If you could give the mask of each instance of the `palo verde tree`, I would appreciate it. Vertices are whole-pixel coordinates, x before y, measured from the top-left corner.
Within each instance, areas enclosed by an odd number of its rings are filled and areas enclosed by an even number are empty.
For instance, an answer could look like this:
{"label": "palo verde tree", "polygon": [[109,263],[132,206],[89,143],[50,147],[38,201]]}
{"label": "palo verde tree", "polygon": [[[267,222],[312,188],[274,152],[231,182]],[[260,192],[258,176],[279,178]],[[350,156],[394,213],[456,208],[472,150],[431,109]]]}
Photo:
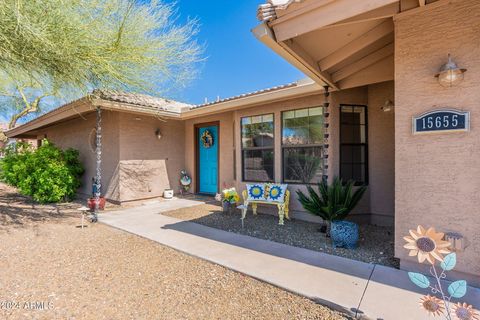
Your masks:
{"label": "palo verde tree", "polygon": [[182,24],[177,21],[174,6],[157,1],[119,0],[0,0],[0,76],[0,101],[3,114],[9,114],[9,128],[13,128],[20,119],[42,111],[42,106],[48,105],[48,97],[70,98],[84,94],[95,88],[103,88],[153,93],[167,83],[173,85],[183,85],[196,76],[195,65],[201,60],[202,48],[195,40],[198,30],[197,20],[189,20]]}

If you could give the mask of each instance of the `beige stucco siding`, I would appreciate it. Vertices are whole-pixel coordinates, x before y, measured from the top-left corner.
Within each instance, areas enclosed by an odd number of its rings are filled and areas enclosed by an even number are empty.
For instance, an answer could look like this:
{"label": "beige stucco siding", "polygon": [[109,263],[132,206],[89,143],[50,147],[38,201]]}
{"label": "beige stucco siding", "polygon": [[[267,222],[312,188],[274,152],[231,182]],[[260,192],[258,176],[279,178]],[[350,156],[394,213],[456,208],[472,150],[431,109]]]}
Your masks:
{"label": "beige stucco siding", "polygon": [[394,221],[394,185],[395,155],[394,122],[395,114],[394,110],[385,113],[381,108],[388,99],[394,102],[394,85],[393,81],[370,85],[368,86],[368,133],[369,155],[369,169],[370,173],[369,178],[371,223],[381,225],[393,225]]}
{"label": "beige stucco siding", "polygon": [[[85,172],[82,178],[82,185],[78,192],[86,195],[90,195],[92,190],[92,179],[95,175],[96,157],[90,141],[92,131],[95,127],[95,113],[90,113],[80,117],[70,120],[39,130],[38,139],[46,138],[61,148],[73,148],[78,150],[80,154],[80,160],[85,168]],[[103,149],[102,158],[102,187],[104,191],[108,190],[118,161],[119,150],[118,129],[118,112],[102,111],[102,145]]]}
{"label": "beige stucco siding", "polygon": [[[479,123],[480,115],[480,2],[455,0],[432,9],[397,17],[395,24],[395,98],[396,102],[395,121],[395,180],[396,256],[401,258],[403,267],[408,265],[407,251],[402,248],[404,242],[402,237],[419,224],[426,226],[434,226],[442,232],[453,231],[463,235],[468,246],[464,252],[458,252],[457,270],[471,274],[480,274],[480,216],[478,205],[480,198],[480,131]],[[421,135],[412,135],[412,117],[430,110],[444,107],[455,108],[471,112],[471,131],[466,133],[456,133]],[[446,61],[448,52],[460,66],[468,69],[463,82],[458,87],[444,88],[439,85],[434,75]],[[480,282],[477,275],[474,281],[478,286]]]}
{"label": "beige stucco siding", "polygon": [[[124,113],[102,110],[102,192],[109,201],[122,202],[162,196],[165,189],[172,188],[178,192],[178,179],[180,170],[184,167],[185,152],[184,141],[184,121],[170,120],[165,121],[149,116],[140,117],[129,113]],[[38,139],[46,137],[61,148],[73,148],[80,151],[80,160],[86,169],[82,179],[82,186],[78,192],[88,195],[92,194],[91,179],[95,176],[96,160],[94,149],[91,143],[92,131],[95,127],[95,112],[52,126],[39,130]],[[163,136],[160,140],[154,135],[158,128]]]}
{"label": "beige stucco siding", "polygon": [[[129,113],[119,113],[119,138],[120,146],[119,159],[116,168],[119,184],[120,202],[163,196],[164,189],[173,189],[178,193],[180,171],[184,168],[185,159],[184,155],[185,151],[184,122],[176,120],[164,120],[147,116],[140,117]],[[158,139],[156,135],[158,129],[162,137]]]}

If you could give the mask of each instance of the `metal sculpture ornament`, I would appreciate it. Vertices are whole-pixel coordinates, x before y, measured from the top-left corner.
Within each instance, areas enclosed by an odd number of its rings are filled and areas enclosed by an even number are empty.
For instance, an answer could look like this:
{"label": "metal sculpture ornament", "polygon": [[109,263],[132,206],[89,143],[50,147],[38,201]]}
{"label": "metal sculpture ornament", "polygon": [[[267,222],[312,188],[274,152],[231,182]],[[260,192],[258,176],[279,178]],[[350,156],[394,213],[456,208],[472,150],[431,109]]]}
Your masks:
{"label": "metal sculpture ornament", "polygon": [[186,170],[182,170],[181,173],[180,181],[181,187],[181,191],[188,192],[188,191],[190,188],[192,181],[191,177],[187,174]]}
{"label": "metal sculpture ornament", "polygon": [[214,138],[210,131],[209,130],[205,130],[202,135],[201,137],[201,141],[204,148],[209,148],[213,146],[214,144]]}
{"label": "metal sculpture ornament", "polygon": [[[450,243],[443,240],[444,234],[440,232],[436,232],[433,227],[426,229],[419,225],[416,230],[409,230],[410,235],[403,238],[407,242],[403,247],[409,250],[409,256],[416,256],[420,264],[426,262],[431,265],[429,278],[421,273],[409,272],[408,275],[411,281],[417,286],[424,289],[429,289],[432,294],[425,295],[420,301],[420,306],[429,314],[435,316],[441,316],[445,319],[450,320],[480,320],[478,311],[466,303],[458,302],[455,304],[451,299],[459,299],[465,296],[467,291],[467,282],[464,280],[453,281],[445,291],[442,285],[442,280],[446,278],[446,272],[453,270],[457,261],[456,253],[450,251]],[[436,268],[436,264],[440,264],[440,268]]]}

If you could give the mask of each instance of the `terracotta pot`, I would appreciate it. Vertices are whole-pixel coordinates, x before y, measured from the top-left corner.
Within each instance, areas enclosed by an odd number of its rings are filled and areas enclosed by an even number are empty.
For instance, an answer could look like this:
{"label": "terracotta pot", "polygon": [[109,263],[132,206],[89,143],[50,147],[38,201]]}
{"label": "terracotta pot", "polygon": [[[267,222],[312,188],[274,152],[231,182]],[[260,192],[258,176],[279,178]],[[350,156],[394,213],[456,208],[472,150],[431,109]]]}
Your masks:
{"label": "terracotta pot", "polygon": [[[91,209],[89,210],[94,210],[95,208],[96,203],[95,198],[89,198],[88,201],[88,207]],[[106,201],[104,197],[100,197],[98,206],[99,210],[104,210]]]}

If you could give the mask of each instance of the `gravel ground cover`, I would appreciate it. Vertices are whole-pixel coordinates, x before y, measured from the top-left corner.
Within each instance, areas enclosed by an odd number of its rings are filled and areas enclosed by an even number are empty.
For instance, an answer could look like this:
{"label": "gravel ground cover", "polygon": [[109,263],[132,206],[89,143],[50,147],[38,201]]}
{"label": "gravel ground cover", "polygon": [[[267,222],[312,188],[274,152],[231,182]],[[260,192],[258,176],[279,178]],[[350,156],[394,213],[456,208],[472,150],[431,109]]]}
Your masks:
{"label": "gravel ground cover", "polygon": [[206,204],[163,213],[165,215],[228,231],[304,248],[336,255],[369,263],[374,263],[398,268],[399,262],[394,256],[394,232],[393,227],[383,227],[368,225],[360,225],[360,239],[358,248],[354,250],[339,248],[333,248],[329,240],[319,230],[319,224],[296,220],[286,221],[284,226],[278,226],[278,217],[266,214],[259,214],[255,216],[249,210],[242,229],[239,210],[234,214],[223,213],[221,207],[215,203],[210,202]]}
{"label": "gravel ground cover", "polygon": [[84,229],[76,228],[80,221],[76,209],[80,205],[74,203],[55,206],[38,205],[17,194],[14,190],[0,183],[0,319],[326,319],[338,320],[348,318],[309,300],[214,264],[189,256],[140,237],[100,224],[90,224]]}

